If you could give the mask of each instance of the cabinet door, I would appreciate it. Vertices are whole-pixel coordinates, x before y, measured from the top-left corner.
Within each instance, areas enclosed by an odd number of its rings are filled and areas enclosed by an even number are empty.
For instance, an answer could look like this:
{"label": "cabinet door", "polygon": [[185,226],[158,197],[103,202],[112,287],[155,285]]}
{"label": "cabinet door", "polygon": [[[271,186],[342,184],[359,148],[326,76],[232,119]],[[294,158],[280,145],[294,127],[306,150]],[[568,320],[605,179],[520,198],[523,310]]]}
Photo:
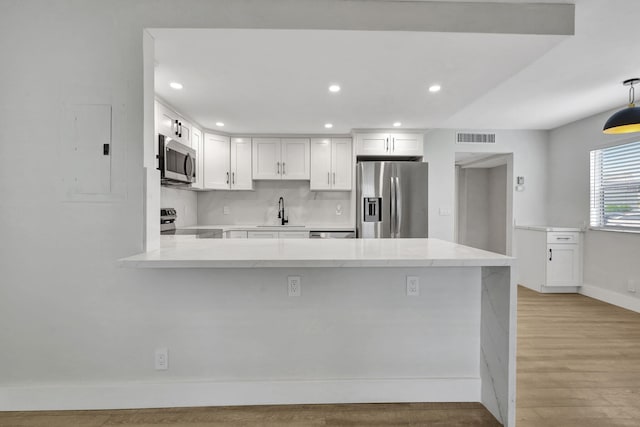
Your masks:
{"label": "cabinet door", "polygon": [[331,162],[332,166],[331,185],[334,190],[352,190],[352,141],[348,138],[344,138],[340,139],[332,139],[332,158]]}
{"label": "cabinet door", "polygon": [[206,133],[204,141],[204,189],[230,189],[230,158],[229,137]]}
{"label": "cabinet door", "polygon": [[280,140],[277,138],[253,138],[252,143],[252,167],[254,180],[266,180],[281,179],[281,159]]}
{"label": "cabinet door", "polygon": [[248,231],[247,236],[249,239],[256,238],[276,239],[279,238],[278,234],[280,234],[276,231]]}
{"label": "cabinet door", "polygon": [[179,136],[178,140],[183,144],[187,146],[192,146],[192,125],[181,117],[178,117],[179,122],[179,126],[178,130],[179,132]]}
{"label": "cabinet door", "polygon": [[357,137],[357,146],[356,155],[385,155],[389,154],[389,134],[359,134]]}
{"label": "cabinet door", "polygon": [[289,138],[281,140],[282,179],[289,180],[310,180],[310,143],[309,139],[303,138]]}
{"label": "cabinet door", "polygon": [[226,231],[226,238],[242,238],[246,239],[247,237],[247,231],[241,230],[228,230],[230,231]]}
{"label": "cabinet door", "polygon": [[332,140],[327,138],[320,138],[316,139],[312,139],[310,143],[311,162],[310,167],[310,190],[327,190],[331,189],[332,177],[331,173],[332,149]]}
{"label": "cabinet door", "polygon": [[203,135],[201,131],[196,127],[192,127],[192,135],[191,146],[196,152],[196,180],[192,184],[191,188],[198,189],[203,189],[203,169],[204,165],[203,140]]}
{"label": "cabinet door", "polygon": [[305,239],[309,238],[309,232],[307,231],[282,231],[278,233],[278,237],[281,239]]}
{"label": "cabinet door", "polygon": [[157,125],[156,133],[164,135],[173,138],[178,138],[177,127],[175,121],[177,120],[177,116],[173,112],[163,105],[156,101],[155,103],[156,113],[156,127]]}
{"label": "cabinet door", "polygon": [[401,156],[423,156],[423,134],[394,134],[390,136],[391,140],[391,148],[390,150],[391,154]]}
{"label": "cabinet door", "polygon": [[570,244],[547,244],[547,255],[546,286],[579,286],[579,270],[580,266],[579,259],[579,252],[578,245]]}
{"label": "cabinet door", "polygon": [[232,138],[230,147],[231,151],[230,162],[231,160],[231,189],[238,190],[250,190],[253,188],[252,171],[252,146],[250,138]]}

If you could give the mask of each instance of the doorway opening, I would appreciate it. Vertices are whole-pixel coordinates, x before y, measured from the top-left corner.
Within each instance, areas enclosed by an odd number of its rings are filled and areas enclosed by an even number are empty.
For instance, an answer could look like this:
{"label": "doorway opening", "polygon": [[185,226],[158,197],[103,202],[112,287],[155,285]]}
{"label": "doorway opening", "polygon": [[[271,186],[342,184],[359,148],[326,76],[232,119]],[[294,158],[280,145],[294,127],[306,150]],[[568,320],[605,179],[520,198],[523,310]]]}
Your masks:
{"label": "doorway opening", "polygon": [[510,256],[512,252],[513,226],[513,196],[511,183],[513,179],[513,153],[498,153],[458,152],[455,156],[456,180],[455,239],[457,243]]}

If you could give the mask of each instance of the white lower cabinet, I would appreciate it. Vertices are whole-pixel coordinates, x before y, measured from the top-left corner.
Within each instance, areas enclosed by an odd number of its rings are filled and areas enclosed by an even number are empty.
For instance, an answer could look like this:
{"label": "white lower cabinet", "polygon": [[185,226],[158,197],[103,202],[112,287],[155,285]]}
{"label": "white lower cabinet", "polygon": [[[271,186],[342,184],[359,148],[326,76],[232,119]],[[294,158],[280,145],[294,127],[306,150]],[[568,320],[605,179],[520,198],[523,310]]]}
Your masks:
{"label": "white lower cabinet", "polygon": [[277,239],[305,239],[309,237],[309,231],[247,231],[247,237],[251,239],[252,238]]}
{"label": "white lower cabinet", "polygon": [[577,229],[559,230],[555,227],[516,227],[516,250],[515,255],[518,260],[518,283],[522,285],[541,292],[558,290],[567,291],[582,285],[582,245],[581,232]]}
{"label": "white lower cabinet", "polygon": [[248,238],[247,231],[243,230],[229,230],[225,232],[225,238],[241,238],[245,239]]}

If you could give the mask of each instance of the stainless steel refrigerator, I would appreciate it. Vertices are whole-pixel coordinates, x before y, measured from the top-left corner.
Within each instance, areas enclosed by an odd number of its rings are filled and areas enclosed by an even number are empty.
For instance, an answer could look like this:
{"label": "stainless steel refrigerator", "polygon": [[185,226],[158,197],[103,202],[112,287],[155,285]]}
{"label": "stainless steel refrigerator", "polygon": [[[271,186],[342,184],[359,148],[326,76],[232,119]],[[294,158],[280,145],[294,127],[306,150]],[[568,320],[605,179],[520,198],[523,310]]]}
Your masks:
{"label": "stainless steel refrigerator", "polygon": [[421,162],[397,161],[368,161],[357,163],[356,174],[357,192],[357,216],[356,220],[357,238],[428,238],[428,164]]}

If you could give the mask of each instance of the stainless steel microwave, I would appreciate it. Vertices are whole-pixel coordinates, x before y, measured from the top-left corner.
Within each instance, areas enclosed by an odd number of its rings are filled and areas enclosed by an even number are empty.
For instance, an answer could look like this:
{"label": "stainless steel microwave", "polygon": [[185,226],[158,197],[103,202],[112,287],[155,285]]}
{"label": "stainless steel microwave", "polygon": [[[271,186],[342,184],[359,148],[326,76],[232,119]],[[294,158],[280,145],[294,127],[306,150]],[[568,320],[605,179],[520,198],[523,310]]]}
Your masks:
{"label": "stainless steel microwave", "polygon": [[165,135],[159,135],[158,168],[161,172],[161,183],[165,185],[184,185],[189,184],[195,181],[196,171],[196,151],[193,149],[180,143]]}

